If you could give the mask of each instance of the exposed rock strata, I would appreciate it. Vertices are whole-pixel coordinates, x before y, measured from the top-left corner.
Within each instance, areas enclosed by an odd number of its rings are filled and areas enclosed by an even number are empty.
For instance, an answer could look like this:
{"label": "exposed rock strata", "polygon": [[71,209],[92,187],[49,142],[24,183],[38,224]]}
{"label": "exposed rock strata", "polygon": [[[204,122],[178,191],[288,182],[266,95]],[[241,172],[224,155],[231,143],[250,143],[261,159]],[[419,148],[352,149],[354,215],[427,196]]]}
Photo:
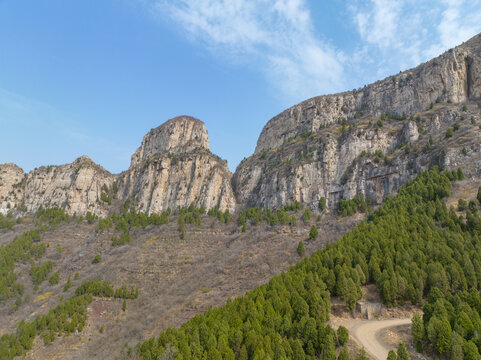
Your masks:
{"label": "exposed rock strata", "polygon": [[379,116],[383,113],[412,114],[426,110],[437,101],[449,101],[453,103],[459,103],[481,96],[481,35],[477,35],[462,45],[448,51],[434,59],[409,70],[353,91],[311,98],[286,110],[269,121],[264,128],[258,140],[255,153],[259,154],[264,151],[278,147],[289,138],[303,132],[318,131],[320,126],[334,123],[340,118],[353,117],[357,114],[372,115]]}
{"label": "exposed rock strata", "polygon": [[184,116],[170,120],[157,128],[152,130],[144,137],[142,144],[133,156],[129,170],[121,175],[119,181],[120,197],[135,199],[139,210],[153,213],[157,213],[169,208],[186,207],[193,203],[196,207],[204,206],[207,210],[216,206],[223,210],[228,209],[233,212],[236,206],[235,199],[230,183],[232,175],[227,166],[227,162],[209,152],[208,136],[204,123],[194,118]]}
{"label": "exposed rock strata", "polygon": [[[444,133],[449,126],[470,118],[476,121],[480,118],[476,106],[472,106],[472,112],[461,115],[461,104],[477,101],[481,96],[481,35],[477,35],[467,42],[418,67],[390,77],[354,91],[316,97],[305,101],[286,110],[269,121],[261,132],[254,155],[239,164],[233,179],[233,183],[238,202],[243,206],[254,206],[280,208],[287,202],[298,201],[314,210],[320,197],[325,197],[330,207],[334,207],[340,199],[349,199],[358,193],[379,204],[383,197],[394,192],[409,179],[433,164],[445,165],[452,168],[463,164],[468,171],[478,171],[479,139],[478,127],[472,124],[470,133],[456,142],[445,138]],[[383,115],[384,127],[380,118],[382,114],[396,114],[397,121]],[[431,135],[436,139],[435,144],[425,145]],[[422,132],[418,128],[417,122],[422,126]],[[410,117],[419,121],[409,121]],[[377,152],[383,156],[373,156]],[[405,150],[399,151],[400,145]],[[469,145],[465,150],[462,146]]]}
{"label": "exposed rock strata", "polygon": [[16,204],[17,208],[24,207],[29,211],[36,211],[40,206],[47,207],[58,206],[70,214],[84,214],[88,211],[101,215],[108,214],[108,208],[100,200],[103,187],[111,188],[116,177],[84,155],[70,164],[59,166],[44,166],[34,170],[27,174],[23,174],[23,170],[17,167],[15,176],[18,181],[14,183],[10,182],[0,187],[0,193],[5,194],[0,202],[2,212],[9,211],[8,204],[12,207]]}

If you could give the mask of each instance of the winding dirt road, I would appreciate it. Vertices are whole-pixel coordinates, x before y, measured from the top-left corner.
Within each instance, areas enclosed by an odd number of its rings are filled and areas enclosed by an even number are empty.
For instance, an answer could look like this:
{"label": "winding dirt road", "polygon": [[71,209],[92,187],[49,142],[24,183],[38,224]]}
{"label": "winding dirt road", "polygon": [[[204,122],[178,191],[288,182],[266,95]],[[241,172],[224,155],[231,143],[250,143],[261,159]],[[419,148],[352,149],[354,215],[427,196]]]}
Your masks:
{"label": "winding dirt road", "polygon": [[344,324],[348,329],[352,338],[362,346],[365,348],[366,352],[374,358],[380,360],[386,360],[389,350],[394,349],[380,340],[380,332],[387,328],[392,328],[401,325],[411,324],[411,318],[406,318],[404,319],[378,320],[354,320],[347,322]]}

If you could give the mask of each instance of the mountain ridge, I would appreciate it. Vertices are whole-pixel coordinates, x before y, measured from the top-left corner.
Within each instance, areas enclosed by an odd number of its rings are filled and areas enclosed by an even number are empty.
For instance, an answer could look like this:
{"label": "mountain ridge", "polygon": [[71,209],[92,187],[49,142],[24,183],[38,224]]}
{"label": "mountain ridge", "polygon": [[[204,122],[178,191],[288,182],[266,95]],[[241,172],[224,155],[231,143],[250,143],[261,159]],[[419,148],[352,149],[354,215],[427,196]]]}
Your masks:
{"label": "mountain ridge", "polygon": [[[431,164],[450,166],[458,162],[457,155],[440,159],[434,154],[397,154],[397,148],[403,144],[425,147],[428,133],[444,143],[442,132],[463,116],[456,105],[472,103],[481,96],[481,33],[466,42],[414,68],[375,82],[360,89],[329,95],[317,96],[290,107],[268,121],[260,134],[254,154],[240,163],[233,175],[229,170],[226,162],[210,152],[208,134],[204,123],[196,118],[184,115],[169,120],[147,133],[133,155],[129,168],[119,174],[112,174],[88,158],[80,157],[70,164],[42,167],[25,174],[17,165],[0,164],[0,212],[5,214],[13,209],[35,211],[41,206],[57,206],[72,214],[84,214],[89,211],[103,217],[118,208],[120,202],[131,200],[137,210],[152,213],[193,204],[198,207],[227,209],[234,211],[250,206],[279,209],[287,202],[299,201],[302,205],[315,210],[320,199],[325,198],[330,209],[334,208],[341,199],[349,199],[359,194],[379,204],[383,197],[396,191],[398,187]],[[360,160],[363,153],[382,153],[392,164]],[[477,120],[476,108],[471,105],[470,116]],[[373,183],[374,178],[382,180]]]}

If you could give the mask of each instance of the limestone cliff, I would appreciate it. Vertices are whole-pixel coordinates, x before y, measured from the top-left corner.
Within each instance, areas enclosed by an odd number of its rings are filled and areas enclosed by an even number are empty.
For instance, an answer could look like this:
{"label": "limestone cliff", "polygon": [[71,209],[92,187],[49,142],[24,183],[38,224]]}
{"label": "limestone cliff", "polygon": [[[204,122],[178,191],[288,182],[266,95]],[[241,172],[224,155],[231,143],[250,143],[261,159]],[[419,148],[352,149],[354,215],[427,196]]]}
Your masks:
{"label": "limestone cliff", "polygon": [[21,182],[25,175],[22,169],[16,165],[11,163],[7,163],[5,164],[0,164],[0,213],[6,213],[11,207],[15,205],[15,202],[9,203],[10,198],[13,202],[16,198],[17,194],[21,194],[23,189],[19,188],[17,184],[21,183]]}
{"label": "limestone cliff", "polygon": [[192,117],[184,116],[180,116],[169,120],[160,126],[152,130],[144,137],[141,145],[133,155],[131,161],[131,168],[144,162],[154,156],[161,153],[185,153],[194,151],[199,148],[209,150],[209,143],[207,131],[203,122]]}
{"label": "limestone cliff", "polygon": [[69,165],[41,167],[26,174],[15,164],[0,164],[0,212],[5,213],[12,210],[35,211],[41,206],[46,207],[57,206],[63,208],[67,213],[83,215],[88,211],[102,216],[117,209],[111,200],[116,198],[120,201],[133,200],[138,210],[157,213],[167,209],[188,206],[192,203],[198,207],[212,208],[216,206],[223,210],[235,211],[236,204],[231,185],[231,174],[225,161],[214,155],[209,150],[208,136],[204,122],[190,117],[182,116],[170,120],[148,133],[144,138],[141,145],[133,155],[129,169],[119,175],[113,175],[86,157],[81,157]]}
{"label": "limestone cliff", "polygon": [[[238,202],[243,206],[254,206],[280,208],[287,202],[298,201],[314,210],[320,198],[325,196],[330,207],[334,207],[340,199],[349,199],[358,193],[379,204],[385,196],[396,192],[397,188],[421,171],[433,164],[445,165],[452,168],[462,165],[469,173],[481,175],[479,171],[479,109],[474,102],[481,97],[481,35],[477,35],[467,42],[422,65],[354,91],[312,98],[288,109],[269,121],[262,131],[254,154],[239,165],[234,175],[233,182]],[[445,136],[447,128],[461,124],[461,128],[451,139]]]}
{"label": "limestone cliff", "polygon": [[25,175],[20,168],[8,164],[0,166],[0,195],[0,210],[5,213],[11,208],[24,209],[35,212],[40,206],[47,207],[56,206],[62,208],[69,214],[84,214],[88,211],[101,215],[108,214],[108,205],[101,201],[103,189],[110,189],[116,177],[84,155],[70,164],[59,166],[43,166]]}
{"label": "limestone cliff", "polygon": [[223,210],[228,209],[233,212],[236,206],[235,199],[231,186],[231,174],[225,161],[209,152],[208,136],[204,123],[191,117],[181,116],[170,120],[155,129],[151,130],[144,138],[140,147],[134,154],[128,171],[124,172],[119,179],[119,197],[134,199],[139,210],[151,213],[158,213],[168,208],[187,207],[192,203],[197,207],[204,206],[207,210],[216,206]]}
{"label": "limestone cliff", "polygon": [[[434,105],[432,109],[422,112],[411,118],[388,118],[384,121],[379,118],[368,116],[346,122],[346,124],[333,124],[315,133],[303,133],[286,141],[283,145],[261,154],[255,154],[242,162],[234,174],[233,183],[238,202],[243,206],[257,206],[278,209],[288,202],[299,201],[306,207],[316,211],[320,197],[326,198],[331,211],[341,199],[350,199],[359,193],[373,204],[380,204],[386,195],[394,194],[401,185],[421,171],[433,165],[438,165],[453,169],[461,166],[468,175],[481,176],[481,131],[479,125],[481,121],[481,108],[474,102],[467,102],[462,105],[445,103]],[[447,137],[448,129],[456,129],[451,137]]]}
{"label": "limestone cliff", "polygon": [[340,118],[348,118],[368,114],[378,116],[382,113],[413,114],[417,112],[426,110],[437,101],[449,101],[453,103],[459,103],[481,96],[481,33],[463,44],[446,52],[438,57],[414,68],[364,87],[364,88],[338,94],[315,97],[305,101],[286,110],[269,121],[264,128],[258,140],[255,153],[260,154],[264,151],[278,147],[291,137],[303,132],[317,132],[321,126],[336,122]]}

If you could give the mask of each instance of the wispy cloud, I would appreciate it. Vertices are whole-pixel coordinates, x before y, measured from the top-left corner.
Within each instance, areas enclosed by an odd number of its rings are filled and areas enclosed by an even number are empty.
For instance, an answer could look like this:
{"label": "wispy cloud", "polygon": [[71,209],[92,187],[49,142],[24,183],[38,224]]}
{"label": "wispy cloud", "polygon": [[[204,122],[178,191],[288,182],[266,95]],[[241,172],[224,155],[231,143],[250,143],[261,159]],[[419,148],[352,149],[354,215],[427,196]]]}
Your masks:
{"label": "wispy cloud", "polygon": [[371,0],[366,2],[353,0],[350,5],[353,22],[356,26],[363,44],[359,51],[366,62],[378,59],[377,65],[378,71],[392,71],[393,68],[406,69],[436,56],[468,39],[481,31],[481,0],[475,0],[466,1],[462,0],[427,1],[407,0]]}
{"label": "wispy cloud", "polygon": [[259,71],[286,95],[292,99],[299,100],[316,95],[343,89],[343,54],[325,42],[316,37],[310,11],[304,0],[260,0],[256,1],[240,0],[182,0],[174,2],[159,0],[152,5],[155,13],[172,20],[181,26],[194,41],[201,42],[215,54],[226,57],[235,62],[243,62]]}
{"label": "wispy cloud", "polygon": [[481,29],[481,1],[472,0],[468,2],[461,0],[448,0],[442,2],[444,8],[441,14],[441,19],[436,28],[439,38],[438,43],[432,45],[424,52],[425,56],[430,57],[434,56],[445,50],[455,46],[477,34]]}

